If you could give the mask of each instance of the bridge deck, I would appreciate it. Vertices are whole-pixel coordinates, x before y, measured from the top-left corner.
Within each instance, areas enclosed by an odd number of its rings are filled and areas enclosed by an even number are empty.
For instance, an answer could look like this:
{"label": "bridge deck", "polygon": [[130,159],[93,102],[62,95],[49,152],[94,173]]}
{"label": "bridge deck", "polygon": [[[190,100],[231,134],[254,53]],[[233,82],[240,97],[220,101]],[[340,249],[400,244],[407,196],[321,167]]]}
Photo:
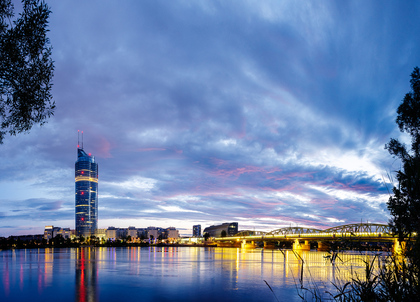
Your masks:
{"label": "bridge deck", "polygon": [[321,241],[342,240],[344,239],[354,241],[388,241],[386,242],[393,241],[397,238],[394,236],[389,234],[373,233],[355,233],[351,234],[335,233],[315,233],[311,234],[298,234],[276,235],[239,236],[227,237],[220,237],[214,238],[214,241],[244,241],[242,240],[251,241],[270,241],[293,240],[297,239],[300,240]]}

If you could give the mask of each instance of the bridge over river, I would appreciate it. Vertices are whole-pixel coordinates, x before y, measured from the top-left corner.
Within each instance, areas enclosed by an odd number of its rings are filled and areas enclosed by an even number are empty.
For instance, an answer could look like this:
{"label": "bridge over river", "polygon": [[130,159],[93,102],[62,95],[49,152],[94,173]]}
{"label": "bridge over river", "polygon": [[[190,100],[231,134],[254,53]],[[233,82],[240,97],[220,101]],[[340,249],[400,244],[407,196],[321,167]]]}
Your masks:
{"label": "bridge over river", "polygon": [[[330,228],[323,230],[311,228],[295,227],[288,227],[277,229],[271,232],[251,231],[243,231],[231,237],[217,237],[213,239],[219,246],[240,246],[243,248],[255,248],[258,242],[264,242],[264,247],[271,248],[277,243],[292,241],[294,250],[310,250],[310,242],[317,242],[318,246],[318,250],[329,250],[331,242],[342,241],[375,242],[392,242],[395,250],[400,248],[399,243],[397,239],[397,235],[392,232],[388,225],[368,223],[361,223],[359,224],[348,224]],[[418,234],[412,234],[415,236]]]}

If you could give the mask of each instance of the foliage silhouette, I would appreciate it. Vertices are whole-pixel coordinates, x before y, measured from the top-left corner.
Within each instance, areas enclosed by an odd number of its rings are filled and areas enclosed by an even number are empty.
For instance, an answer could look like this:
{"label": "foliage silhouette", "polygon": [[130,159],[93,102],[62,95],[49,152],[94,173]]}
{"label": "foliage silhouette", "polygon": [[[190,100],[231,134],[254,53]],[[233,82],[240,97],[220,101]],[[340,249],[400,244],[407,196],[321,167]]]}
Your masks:
{"label": "foliage silhouette", "polygon": [[28,132],[34,124],[43,125],[53,113],[55,106],[51,93],[54,65],[51,57],[52,49],[47,35],[48,17],[51,12],[48,7],[43,1],[35,0],[22,0],[23,6],[23,11],[15,21],[10,21],[14,17],[12,0],[0,0],[0,144],[3,143],[6,134],[14,135],[24,132]]}

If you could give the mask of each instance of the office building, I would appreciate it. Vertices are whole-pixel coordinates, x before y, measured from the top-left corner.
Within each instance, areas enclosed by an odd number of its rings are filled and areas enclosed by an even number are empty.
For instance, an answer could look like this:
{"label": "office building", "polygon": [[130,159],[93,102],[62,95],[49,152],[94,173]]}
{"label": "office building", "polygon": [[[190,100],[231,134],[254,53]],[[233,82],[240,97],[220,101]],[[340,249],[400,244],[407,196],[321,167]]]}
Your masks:
{"label": "office building", "polygon": [[78,157],[75,166],[75,213],[76,235],[81,236],[88,237],[95,234],[98,226],[98,165],[95,161],[94,157],[84,151],[83,148],[78,145]]}
{"label": "office building", "polygon": [[238,233],[238,224],[237,222],[234,222],[230,223],[224,223],[220,225],[216,225],[208,227],[204,229],[203,234],[207,233],[212,237],[221,237],[232,236]]}
{"label": "office building", "polygon": [[194,225],[193,228],[193,237],[201,237],[201,225]]}

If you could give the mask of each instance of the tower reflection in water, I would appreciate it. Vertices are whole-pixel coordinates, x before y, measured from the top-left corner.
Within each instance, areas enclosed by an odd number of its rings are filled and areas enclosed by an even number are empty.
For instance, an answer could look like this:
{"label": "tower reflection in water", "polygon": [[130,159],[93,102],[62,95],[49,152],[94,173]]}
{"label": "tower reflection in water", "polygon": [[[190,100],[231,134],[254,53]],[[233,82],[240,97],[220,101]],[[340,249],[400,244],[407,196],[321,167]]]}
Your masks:
{"label": "tower reflection in water", "polygon": [[76,254],[76,274],[75,272],[76,280],[76,289],[75,302],[89,302],[98,301],[96,287],[97,289],[97,275],[96,252],[96,248],[78,248]]}

